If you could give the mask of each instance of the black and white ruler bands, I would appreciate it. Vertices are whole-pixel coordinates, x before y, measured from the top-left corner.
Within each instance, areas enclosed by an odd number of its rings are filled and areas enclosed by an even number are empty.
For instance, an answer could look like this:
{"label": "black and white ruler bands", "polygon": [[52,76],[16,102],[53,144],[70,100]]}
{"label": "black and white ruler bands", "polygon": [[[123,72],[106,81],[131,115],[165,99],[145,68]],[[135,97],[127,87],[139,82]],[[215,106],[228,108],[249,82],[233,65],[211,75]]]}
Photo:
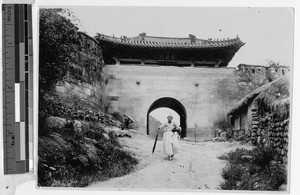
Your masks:
{"label": "black and white ruler bands", "polygon": [[3,108],[4,157],[4,173],[9,174],[24,173],[29,171],[29,160],[30,152],[29,147],[30,137],[32,139],[32,86],[33,78],[32,37],[32,18],[31,5],[23,4],[2,4],[2,22],[3,55]]}

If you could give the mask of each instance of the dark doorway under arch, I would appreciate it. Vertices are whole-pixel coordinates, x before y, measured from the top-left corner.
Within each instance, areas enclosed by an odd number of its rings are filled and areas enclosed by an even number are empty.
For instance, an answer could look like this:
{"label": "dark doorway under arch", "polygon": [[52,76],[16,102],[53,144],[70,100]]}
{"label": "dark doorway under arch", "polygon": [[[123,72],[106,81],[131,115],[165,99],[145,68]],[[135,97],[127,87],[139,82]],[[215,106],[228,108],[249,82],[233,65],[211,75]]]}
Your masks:
{"label": "dark doorway under arch", "polygon": [[149,114],[155,109],[164,107],[169,108],[177,112],[180,117],[180,126],[182,129],[181,134],[181,138],[186,137],[186,133],[187,127],[186,120],[187,118],[186,111],[183,105],[177,100],[173,98],[167,97],[162,98],[158,99],[152,103],[148,110],[147,115],[147,135],[149,135]]}

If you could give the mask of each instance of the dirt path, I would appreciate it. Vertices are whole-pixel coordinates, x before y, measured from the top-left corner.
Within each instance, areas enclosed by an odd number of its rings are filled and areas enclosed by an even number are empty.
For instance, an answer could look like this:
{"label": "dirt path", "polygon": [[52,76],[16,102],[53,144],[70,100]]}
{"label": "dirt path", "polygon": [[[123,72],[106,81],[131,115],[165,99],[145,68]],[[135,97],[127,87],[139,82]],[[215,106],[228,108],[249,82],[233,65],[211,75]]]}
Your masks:
{"label": "dirt path", "polygon": [[221,171],[227,162],[218,159],[217,157],[225,153],[240,147],[250,147],[248,146],[242,146],[236,142],[229,143],[227,142],[203,142],[197,143],[180,140],[180,153],[176,155],[172,161],[167,160],[164,154],[162,154],[162,140],[158,140],[155,152],[152,156],[152,150],[154,139],[140,134],[134,133],[132,138],[120,138],[120,141],[126,149],[133,152],[140,161],[136,170],[132,173],[118,178],[114,178],[104,182],[99,182],[88,186],[91,188],[102,188],[125,189],[189,189],[218,189],[219,184],[222,182]]}

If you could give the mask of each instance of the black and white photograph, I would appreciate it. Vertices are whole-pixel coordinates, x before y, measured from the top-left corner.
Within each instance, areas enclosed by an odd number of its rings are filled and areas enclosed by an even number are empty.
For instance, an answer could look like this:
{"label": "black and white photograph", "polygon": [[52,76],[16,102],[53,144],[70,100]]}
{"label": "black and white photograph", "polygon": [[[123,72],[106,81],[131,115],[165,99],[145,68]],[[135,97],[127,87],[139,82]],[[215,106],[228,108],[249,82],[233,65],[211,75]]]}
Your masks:
{"label": "black and white photograph", "polygon": [[245,7],[125,6],[43,6],[38,9],[38,132],[37,187],[67,189],[71,187],[101,190],[183,191],[202,192],[262,192],[289,192],[291,159],[290,144],[291,134],[292,83],[294,64],[294,9],[287,7]]}

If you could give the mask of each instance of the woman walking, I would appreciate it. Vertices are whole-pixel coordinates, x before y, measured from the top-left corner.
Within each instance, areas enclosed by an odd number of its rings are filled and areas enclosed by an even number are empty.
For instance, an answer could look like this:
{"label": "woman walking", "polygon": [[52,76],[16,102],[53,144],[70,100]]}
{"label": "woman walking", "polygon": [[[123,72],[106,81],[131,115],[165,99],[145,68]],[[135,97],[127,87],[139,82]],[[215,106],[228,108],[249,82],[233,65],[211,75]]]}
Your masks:
{"label": "woman walking", "polygon": [[173,117],[172,115],[168,115],[167,117],[168,121],[160,126],[159,129],[163,131],[163,151],[166,155],[167,154],[169,160],[172,160],[175,154],[179,152],[178,136],[180,131],[181,131],[181,128],[176,125],[175,122],[172,121]]}

